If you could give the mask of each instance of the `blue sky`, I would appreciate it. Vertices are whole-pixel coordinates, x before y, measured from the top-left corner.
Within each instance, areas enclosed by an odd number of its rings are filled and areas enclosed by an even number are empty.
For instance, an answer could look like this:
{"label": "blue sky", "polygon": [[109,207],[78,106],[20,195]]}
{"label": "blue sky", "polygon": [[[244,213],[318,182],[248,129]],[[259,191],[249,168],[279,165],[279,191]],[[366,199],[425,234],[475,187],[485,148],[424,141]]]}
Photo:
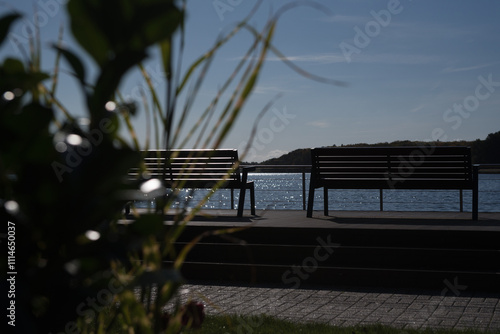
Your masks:
{"label": "blue sky", "polygon": [[[328,9],[322,10],[308,6],[299,6],[284,13],[279,19],[273,44],[293,62],[310,73],[343,82],[343,86],[320,83],[295,73],[273,54],[269,55],[256,89],[223,146],[243,148],[248,141],[256,118],[265,105],[281,94],[272,107],[260,121],[247,160],[260,161],[299,148],[358,143],[373,143],[397,140],[427,140],[484,139],[488,133],[500,131],[500,1],[428,0],[373,1],[365,0],[315,1]],[[256,2],[247,0],[190,0],[188,4],[188,14],[186,30],[186,47],[183,60],[184,68],[211,47],[219,34],[226,31],[250,12]],[[243,31],[218,52],[192,110],[190,122],[195,122],[252,42],[250,34]],[[57,39],[57,29],[66,19],[61,0],[41,0],[33,2],[9,1],[0,8],[3,13],[11,6],[25,13],[28,21],[33,22],[33,3],[38,3],[39,22],[45,52],[44,67],[49,72],[53,66],[53,53],[47,45]],[[80,116],[85,116],[81,96],[70,75],[63,75],[58,93],[66,106]],[[260,30],[271,14],[290,1],[265,0],[250,22]],[[131,72],[120,90],[132,99],[143,84],[136,72]],[[152,51],[152,59],[145,64],[152,74],[158,90],[163,92],[162,74]],[[19,54],[18,48],[10,41],[3,45],[0,58]],[[144,138],[146,129],[144,112],[134,119],[140,138]],[[27,21],[16,24],[14,32],[23,42]],[[67,31],[64,40],[69,48],[78,48]]]}

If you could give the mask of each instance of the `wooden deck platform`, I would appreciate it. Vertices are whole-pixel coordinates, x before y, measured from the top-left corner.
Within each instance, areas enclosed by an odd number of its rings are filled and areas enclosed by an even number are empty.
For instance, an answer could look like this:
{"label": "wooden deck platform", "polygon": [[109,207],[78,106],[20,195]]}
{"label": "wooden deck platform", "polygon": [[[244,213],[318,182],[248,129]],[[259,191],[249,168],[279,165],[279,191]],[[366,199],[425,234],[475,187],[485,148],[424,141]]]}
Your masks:
{"label": "wooden deck platform", "polygon": [[[336,229],[340,228],[377,229],[431,230],[467,230],[490,231],[500,231],[500,213],[479,213],[479,221],[471,221],[471,212],[434,212],[382,211],[336,211],[325,217],[321,211],[315,211],[312,218],[306,218],[306,210],[257,210],[256,215],[252,216],[249,211],[244,210],[244,215],[240,218],[236,217],[236,210],[203,210],[187,225],[191,226],[238,227],[249,225],[260,227],[301,228],[317,228]],[[175,211],[169,211],[166,217],[165,224],[171,224]],[[144,209],[139,209],[139,214],[148,212]],[[125,224],[132,220],[123,220]]]}

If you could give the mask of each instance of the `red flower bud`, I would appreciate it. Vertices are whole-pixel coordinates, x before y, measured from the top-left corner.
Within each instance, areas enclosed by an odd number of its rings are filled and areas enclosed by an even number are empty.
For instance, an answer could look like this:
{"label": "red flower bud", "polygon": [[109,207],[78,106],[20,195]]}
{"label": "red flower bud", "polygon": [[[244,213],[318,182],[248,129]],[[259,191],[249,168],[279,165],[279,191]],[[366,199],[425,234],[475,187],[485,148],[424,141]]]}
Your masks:
{"label": "red flower bud", "polygon": [[191,328],[200,328],[205,317],[204,309],[204,305],[202,303],[191,301],[189,303],[183,306],[182,311],[183,312],[182,319],[182,325],[187,327],[190,323]]}

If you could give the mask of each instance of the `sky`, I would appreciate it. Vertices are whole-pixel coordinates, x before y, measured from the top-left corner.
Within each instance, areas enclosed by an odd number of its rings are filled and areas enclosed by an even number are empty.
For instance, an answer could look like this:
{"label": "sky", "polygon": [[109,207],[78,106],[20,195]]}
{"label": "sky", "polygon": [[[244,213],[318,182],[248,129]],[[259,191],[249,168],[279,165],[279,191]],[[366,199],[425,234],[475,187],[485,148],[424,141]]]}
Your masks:
{"label": "sky", "polygon": [[[402,140],[446,141],[484,139],[490,133],[500,131],[500,2],[493,0],[468,1],[462,0],[333,0],[301,1],[267,0],[262,3],[249,22],[261,31],[269,18],[285,4],[296,3],[294,7],[280,15],[272,44],[297,66],[311,74],[338,81],[337,85],[316,81],[291,69],[275,54],[269,53],[255,89],[222,146],[228,148],[250,148],[244,160],[259,162],[301,148],[360,143],[375,143]],[[218,36],[227,32],[250,13],[256,2],[248,0],[188,0],[185,43],[181,72],[213,46]],[[27,27],[32,26],[36,15],[42,38],[44,70],[52,72],[55,52],[48,46],[57,40],[59,26],[68,24],[63,0],[15,1],[0,2],[0,11],[6,14],[12,7],[25,14],[25,20],[17,23],[0,53],[0,61],[9,56],[22,57],[20,49],[27,46]],[[193,105],[187,125],[195,123],[253,42],[252,34],[242,31],[217,52]],[[62,102],[77,116],[85,117],[83,98],[74,79],[68,74],[69,66],[64,62],[58,94]],[[144,84],[136,71],[130,71],[120,89],[122,95],[141,104],[139,93]],[[165,89],[163,75],[155,50],[151,50],[149,60],[144,64],[152,77],[156,89],[162,93]],[[147,119],[143,110],[133,120],[141,142],[146,141]],[[63,40],[68,49],[81,51],[67,28]],[[87,59],[86,63],[92,75],[93,63]],[[262,117],[257,116],[271,103],[270,107]],[[12,36],[16,36],[20,44],[13,43]],[[187,142],[186,148],[195,143]],[[180,107],[185,96],[181,96]]]}

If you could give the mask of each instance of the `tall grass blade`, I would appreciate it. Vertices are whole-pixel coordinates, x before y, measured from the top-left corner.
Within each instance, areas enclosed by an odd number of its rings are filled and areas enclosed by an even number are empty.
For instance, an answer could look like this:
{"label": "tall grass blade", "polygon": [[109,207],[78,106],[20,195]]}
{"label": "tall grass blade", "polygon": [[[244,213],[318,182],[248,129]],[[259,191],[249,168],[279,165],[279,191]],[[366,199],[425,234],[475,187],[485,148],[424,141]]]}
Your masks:
{"label": "tall grass blade", "polygon": [[59,34],[56,51],[57,50],[55,59],[54,68],[54,72],[52,78],[52,85],[50,91],[51,96],[55,96],[58,82],[59,72],[59,67],[61,59],[61,53],[60,49],[62,48],[64,29],[64,27],[61,23],[59,30]]}
{"label": "tall grass blade", "polygon": [[160,118],[161,124],[165,124],[166,121],[164,117],[163,118],[162,108],[158,94],[152,82],[151,78],[149,74],[144,67],[142,63],[139,66],[140,71],[145,81],[151,95],[153,104],[153,117],[155,132],[154,130],[155,138],[155,143],[157,148],[161,147],[160,140],[160,135],[158,123],[158,119]]}
{"label": "tall grass blade", "polygon": [[253,89],[255,85],[261,69],[273,35],[276,22],[271,21],[268,30],[266,39],[261,51],[257,62],[238,99],[228,119],[220,132],[218,137],[215,142],[214,146],[218,147],[227,134],[231,128],[247,99]]}

